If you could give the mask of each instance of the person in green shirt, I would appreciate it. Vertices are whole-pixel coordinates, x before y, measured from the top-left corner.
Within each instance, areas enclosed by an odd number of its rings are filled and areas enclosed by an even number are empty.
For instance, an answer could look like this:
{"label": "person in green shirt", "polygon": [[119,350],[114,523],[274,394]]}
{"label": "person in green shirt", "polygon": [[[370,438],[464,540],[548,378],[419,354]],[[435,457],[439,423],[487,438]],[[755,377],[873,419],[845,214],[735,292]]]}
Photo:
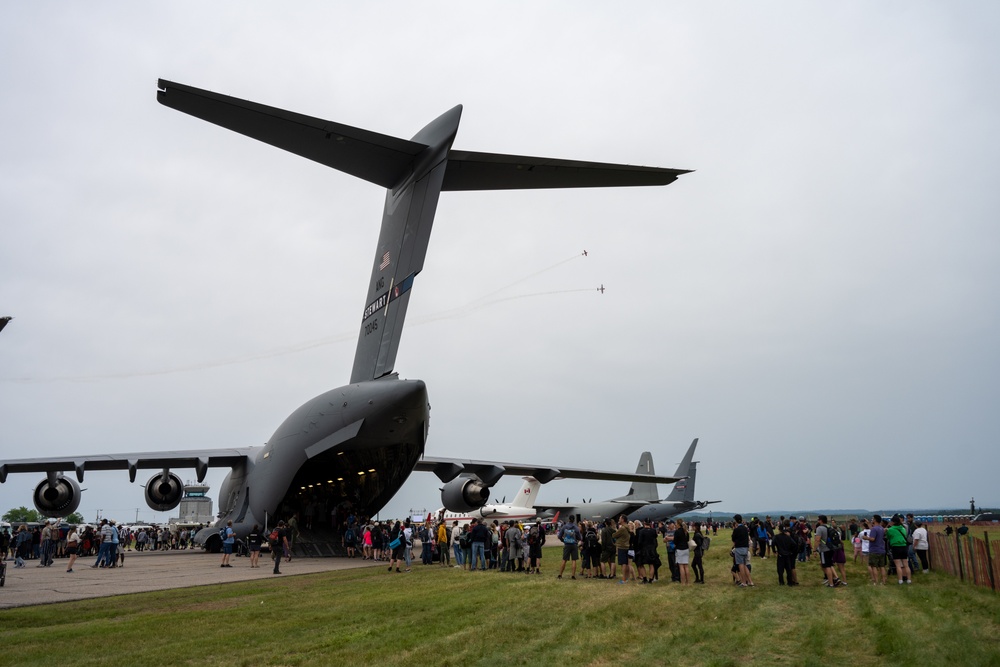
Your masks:
{"label": "person in green shirt", "polygon": [[902,518],[897,513],[892,518],[892,525],[886,530],[886,537],[897,572],[898,580],[898,584],[911,584],[911,574],[908,563],[907,529],[902,523]]}

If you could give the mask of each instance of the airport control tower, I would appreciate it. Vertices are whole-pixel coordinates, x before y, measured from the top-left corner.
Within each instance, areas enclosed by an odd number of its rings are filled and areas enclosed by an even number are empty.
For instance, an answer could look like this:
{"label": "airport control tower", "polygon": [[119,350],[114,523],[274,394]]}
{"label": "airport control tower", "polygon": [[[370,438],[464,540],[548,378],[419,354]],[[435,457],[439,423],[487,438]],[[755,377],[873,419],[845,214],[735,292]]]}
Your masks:
{"label": "airport control tower", "polygon": [[184,485],[184,495],[179,505],[179,517],[177,522],[183,524],[211,524],[215,519],[213,512],[213,500],[207,495],[210,485],[188,482]]}

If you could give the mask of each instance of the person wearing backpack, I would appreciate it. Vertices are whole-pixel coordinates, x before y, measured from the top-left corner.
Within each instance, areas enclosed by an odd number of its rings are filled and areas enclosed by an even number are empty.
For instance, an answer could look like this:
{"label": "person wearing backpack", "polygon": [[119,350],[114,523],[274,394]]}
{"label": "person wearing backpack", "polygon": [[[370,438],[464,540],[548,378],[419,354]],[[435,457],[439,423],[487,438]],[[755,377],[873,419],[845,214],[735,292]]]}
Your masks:
{"label": "person wearing backpack", "polygon": [[587,522],[587,528],[584,537],[584,548],[585,552],[584,561],[585,570],[588,563],[590,567],[588,575],[589,578],[598,578],[600,571],[600,561],[602,550],[597,530],[597,526],[592,522]]}
{"label": "person wearing backpack", "polygon": [[274,566],[273,569],[273,574],[281,574],[279,567],[286,548],[288,548],[288,533],[285,522],[281,520],[269,535],[269,545]]}
{"label": "person wearing backpack", "polygon": [[571,579],[576,579],[575,574],[579,557],[579,544],[582,540],[582,536],[572,517],[560,529],[556,536],[564,543],[563,554],[563,560],[557,578],[561,579],[567,561],[571,559],[573,562]]}
{"label": "person wearing backpack", "polygon": [[815,531],[816,550],[819,554],[821,567],[827,581],[825,586],[833,588],[840,585],[839,579],[835,575],[833,564],[833,550],[831,547],[832,538],[830,537],[831,531],[827,524],[828,520],[827,516],[822,514],[818,516],[818,524]]}
{"label": "person wearing backpack", "polygon": [[836,520],[831,520],[830,531],[830,542],[832,553],[832,559],[835,570],[835,575],[839,575],[839,580],[843,586],[847,586],[846,573],[846,557],[844,541],[844,534],[842,528],[837,524]]}

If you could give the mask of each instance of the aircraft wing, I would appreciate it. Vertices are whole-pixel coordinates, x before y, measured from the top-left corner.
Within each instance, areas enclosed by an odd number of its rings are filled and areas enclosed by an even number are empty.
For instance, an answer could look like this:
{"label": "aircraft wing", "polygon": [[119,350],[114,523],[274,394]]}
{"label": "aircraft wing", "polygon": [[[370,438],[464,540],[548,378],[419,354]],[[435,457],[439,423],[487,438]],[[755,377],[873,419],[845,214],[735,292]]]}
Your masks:
{"label": "aircraft wing", "polygon": [[246,461],[257,448],[239,448],[235,449],[214,449],[103,455],[89,455],[43,458],[0,460],[0,483],[4,483],[9,473],[51,472],[60,473],[75,471],[78,482],[83,482],[85,471],[128,470],[131,482],[134,482],[137,469],[192,468],[196,470],[198,482],[202,482],[209,467],[234,467]]}
{"label": "aircraft wing", "polygon": [[503,474],[530,475],[543,484],[556,479],[589,479],[607,481],[635,481],[672,484],[683,478],[648,474],[615,472],[514,463],[463,459],[431,457],[422,457],[414,467],[414,471],[432,472],[443,482],[448,482],[462,474],[472,474],[491,487]]}
{"label": "aircraft wing", "polygon": [[668,185],[690,170],[638,166],[466,151],[450,150],[442,191],[453,191],[595,187],[646,186]]}

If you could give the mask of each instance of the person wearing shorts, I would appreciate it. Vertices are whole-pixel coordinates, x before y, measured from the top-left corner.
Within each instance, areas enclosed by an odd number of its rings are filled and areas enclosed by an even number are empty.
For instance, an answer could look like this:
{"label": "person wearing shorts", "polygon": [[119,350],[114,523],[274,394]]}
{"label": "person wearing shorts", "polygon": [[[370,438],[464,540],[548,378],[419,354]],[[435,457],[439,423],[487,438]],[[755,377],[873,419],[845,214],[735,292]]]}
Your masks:
{"label": "person wearing shorts", "polygon": [[579,529],[571,518],[559,531],[556,536],[564,543],[563,552],[563,560],[557,578],[561,578],[567,561],[572,560],[573,564],[572,568],[571,579],[575,579],[575,574],[579,557],[579,544],[582,539],[582,535]]}
{"label": "person wearing shorts", "polygon": [[235,540],[235,533],[232,527],[232,521],[229,520],[224,530],[225,536],[222,541],[222,550],[223,554],[220,567],[232,567],[229,561],[232,553]]}
{"label": "person wearing shorts", "polygon": [[260,528],[258,524],[254,524],[252,529],[247,538],[247,544],[249,549],[250,559],[250,568],[259,568],[259,559],[263,538]]}
{"label": "person wearing shorts", "polygon": [[819,553],[821,568],[827,581],[826,586],[832,588],[840,585],[839,580],[835,574],[833,560],[833,551],[830,547],[828,541],[829,534],[832,529],[828,524],[828,519],[826,515],[820,514],[818,517],[818,524],[815,530],[814,534],[816,542],[815,550]]}
{"label": "person wearing shorts", "polygon": [[908,562],[907,530],[900,516],[897,514],[892,517],[892,524],[886,531],[886,538],[899,579],[898,584],[911,584],[911,573]]}
{"label": "person wearing shorts", "polygon": [[740,587],[747,587],[754,586],[748,567],[749,563],[749,529],[743,522],[743,517],[737,513],[734,517],[735,526],[733,530],[732,537],[734,565],[737,569],[736,573],[738,578]]}
{"label": "person wearing shorts", "polygon": [[869,543],[868,556],[868,563],[873,585],[886,585],[886,557],[885,532],[880,515],[874,514],[872,520],[872,525],[867,536],[862,537]]}

